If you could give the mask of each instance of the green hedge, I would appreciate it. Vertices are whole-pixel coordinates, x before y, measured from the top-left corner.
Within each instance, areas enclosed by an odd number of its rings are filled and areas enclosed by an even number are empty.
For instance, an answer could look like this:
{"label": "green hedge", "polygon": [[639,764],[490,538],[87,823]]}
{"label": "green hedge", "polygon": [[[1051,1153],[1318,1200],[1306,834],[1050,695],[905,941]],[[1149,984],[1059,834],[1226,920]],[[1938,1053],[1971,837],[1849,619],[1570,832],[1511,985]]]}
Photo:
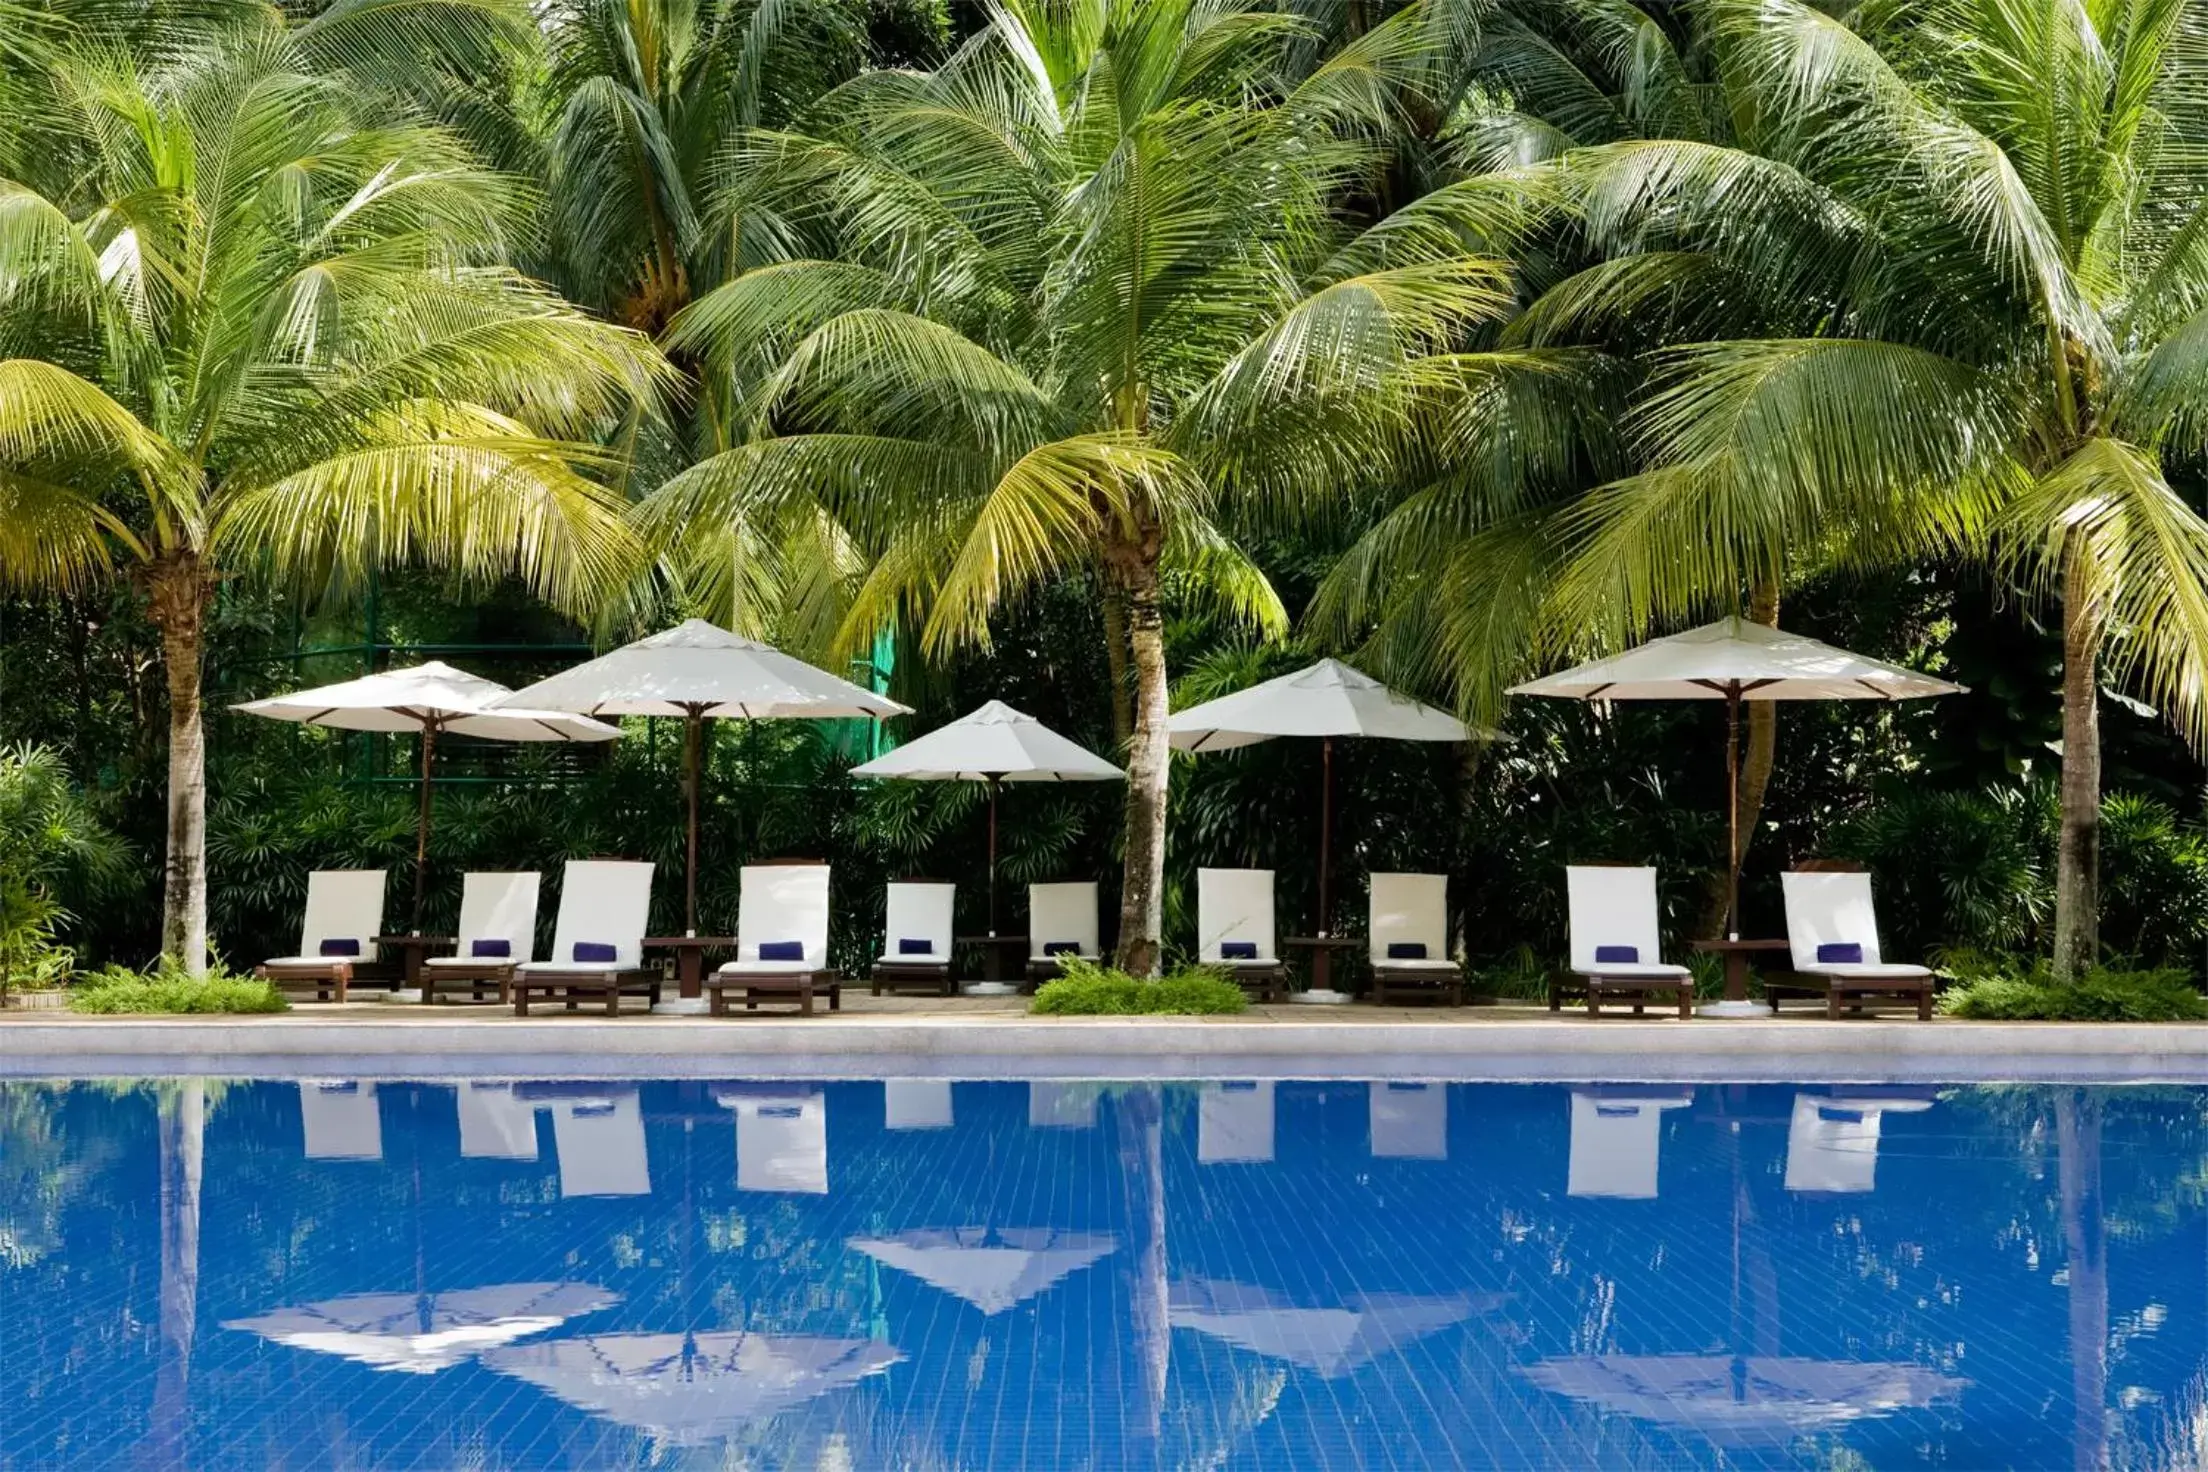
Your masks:
{"label": "green hedge", "polygon": [[2173,969],[2127,971],[2096,968],[2072,984],[2056,981],[2043,967],[2021,974],[1990,973],[1964,979],[1944,992],[1939,1007],[1946,1015],[1981,1020],[2032,1020],[2152,1022],[2208,1019],[2208,999],[2201,996],[2187,973]]}
{"label": "green hedge", "polygon": [[165,964],[150,975],[115,965],[81,978],[73,989],[68,1006],[74,1012],[94,1014],[227,1014],[284,1012],[290,1004],[271,982],[232,975],[218,968],[194,977]]}
{"label": "green hedge", "polygon": [[1124,972],[1072,958],[1065,963],[1066,975],[1041,985],[1031,1005],[1031,1012],[1048,1015],[1223,1015],[1243,1012],[1249,1004],[1241,986],[1216,972],[1200,968],[1183,969],[1160,979],[1138,979]]}

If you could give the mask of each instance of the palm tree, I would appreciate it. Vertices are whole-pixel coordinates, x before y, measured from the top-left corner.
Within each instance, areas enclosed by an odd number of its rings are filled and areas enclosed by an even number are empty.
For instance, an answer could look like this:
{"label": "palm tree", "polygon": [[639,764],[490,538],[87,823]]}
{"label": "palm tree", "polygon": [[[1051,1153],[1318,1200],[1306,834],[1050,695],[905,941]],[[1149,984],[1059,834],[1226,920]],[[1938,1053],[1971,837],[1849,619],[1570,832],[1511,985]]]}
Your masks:
{"label": "palm tree", "polygon": [[991,613],[1049,578],[1097,578],[1114,683],[1130,697],[1120,965],[1148,972],[1159,962],[1168,698],[1161,600],[1176,577],[1269,628],[1282,620],[1273,591],[1221,530],[1226,512],[1294,508],[1365,482],[1409,450],[1413,407],[1475,397],[1486,368],[1451,354],[1460,334],[1507,303],[1509,273],[1491,251],[1527,214],[1518,190],[1481,181],[1430,195],[1358,231],[1338,204],[1379,172],[1400,96],[1430,75],[1448,49],[1449,19],[1411,7],[1307,64],[1308,25],[1292,15],[1175,0],[1118,0],[1081,8],[1010,3],[936,72],[871,72],[824,98],[802,132],[750,132],[732,157],[730,209],[775,222],[782,255],[699,298],[670,328],[669,350],[695,356],[734,413],[725,450],[671,480],[644,503],[643,524],[679,568],[726,591],[741,584],[749,551],[793,535],[826,538],[853,576],[795,599],[804,615],[836,624],[845,651],[906,620],[930,652],[988,643]]}
{"label": "palm tree", "polygon": [[549,65],[545,146],[555,254],[574,298],[655,334],[699,291],[755,261],[772,258],[773,222],[755,223],[747,240],[745,218],[711,210],[712,182],[732,139],[744,128],[784,125],[797,111],[856,74],[869,57],[870,21],[925,47],[948,30],[940,5],[859,0],[562,0],[543,12]]}
{"label": "palm tree", "polygon": [[626,579],[633,557],[618,495],[586,474],[602,457],[580,442],[654,392],[657,358],[638,336],[591,320],[499,263],[524,200],[512,181],[479,168],[450,133],[406,120],[336,74],[308,69],[308,43],[269,13],[149,60],[88,42],[58,57],[37,83],[37,103],[0,119],[0,580],[51,587],[128,570],[159,633],[169,696],[169,803],[162,949],[197,970],[206,955],[202,655],[208,611],[223,578],[252,571],[308,589],[343,591],[376,565],[416,560],[477,580],[516,573],[555,604],[581,611],[595,589]]}
{"label": "palm tree", "polygon": [[[1594,260],[1534,300],[1514,329],[1526,342],[1607,342],[1638,354],[1624,473],[1527,519],[1484,508],[1466,578],[1479,592],[1449,630],[1468,651],[1495,628],[1551,644],[1591,629],[1616,637],[1777,584],[1801,565],[1883,566],[1950,550],[1985,556],[2059,605],[2066,657],[2055,965],[2072,975],[2098,953],[2099,683],[2133,678],[2197,745],[2208,740],[2208,525],[2165,479],[2167,462],[2197,453],[2208,399],[2208,229],[2195,159],[2208,134],[2207,29],[2183,3],[2100,11],[2053,0],[1975,0],[1830,13],[1793,0],[1707,0],[1688,6],[1690,46],[1648,45],[1671,7],[1569,6],[1572,22],[1633,79],[1610,94],[1586,67],[1567,74],[1568,47],[1517,42],[1525,96],[1555,110],[1468,129],[1514,163],[1546,156]],[[1605,97],[1647,99],[1669,77],[1694,106],[1630,113]],[[1708,76],[1649,64],[1665,55],[1692,57]]]}

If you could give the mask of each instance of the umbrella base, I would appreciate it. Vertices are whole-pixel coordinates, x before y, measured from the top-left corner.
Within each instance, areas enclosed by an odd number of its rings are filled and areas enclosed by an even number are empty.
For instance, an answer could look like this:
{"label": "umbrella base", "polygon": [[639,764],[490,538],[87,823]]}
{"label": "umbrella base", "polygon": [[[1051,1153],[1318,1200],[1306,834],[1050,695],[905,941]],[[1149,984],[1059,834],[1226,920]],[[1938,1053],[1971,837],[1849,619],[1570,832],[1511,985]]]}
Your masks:
{"label": "umbrella base", "polygon": [[1698,1015],[1705,1018],[1736,1019],[1767,1018],[1773,1014],[1765,1004],[1751,1000],[1722,1000],[1699,1004],[1696,1009]]}
{"label": "umbrella base", "polygon": [[964,984],[959,988],[961,995],[972,997],[1000,997],[1017,995],[1020,989],[1016,984],[999,981],[977,981]]}
{"label": "umbrella base", "polygon": [[397,988],[384,995],[380,1000],[397,1003],[421,1004],[423,998],[420,988]]}
{"label": "umbrella base", "polygon": [[1290,1002],[1303,1005],[1328,1006],[1347,1005],[1352,999],[1350,994],[1327,988],[1317,988],[1292,993],[1287,997]]}
{"label": "umbrella base", "polygon": [[651,1015],[703,1016],[709,1012],[709,1002],[704,996],[692,997],[669,997],[652,1006],[649,1010]]}

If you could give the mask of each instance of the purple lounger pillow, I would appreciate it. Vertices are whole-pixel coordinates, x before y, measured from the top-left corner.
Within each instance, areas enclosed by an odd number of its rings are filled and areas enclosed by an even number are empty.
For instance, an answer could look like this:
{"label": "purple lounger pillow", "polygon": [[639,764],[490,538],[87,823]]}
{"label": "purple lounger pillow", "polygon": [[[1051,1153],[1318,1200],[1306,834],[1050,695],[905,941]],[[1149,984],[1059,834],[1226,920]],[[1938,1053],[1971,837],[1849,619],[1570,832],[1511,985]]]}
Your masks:
{"label": "purple lounger pillow", "polygon": [[577,962],[588,963],[609,963],[617,960],[618,950],[614,944],[586,941],[579,941],[573,944],[572,959]]}
{"label": "purple lounger pillow", "polygon": [[933,955],[932,939],[900,938],[898,942],[898,955]]}
{"label": "purple lounger pillow", "polygon": [[511,940],[504,938],[490,939],[478,938],[471,942],[471,956],[475,958],[493,958],[506,959],[511,957]]}
{"label": "purple lounger pillow", "polygon": [[327,938],[320,941],[318,951],[322,957],[358,957],[361,953],[361,944],[358,938]]}
{"label": "purple lounger pillow", "polygon": [[1066,954],[1080,954],[1080,944],[1075,941],[1048,941],[1043,944],[1041,954],[1047,957],[1051,957]]}
{"label": "purple lounger pillow", "polygon": [[1819,963],[1834,964],[1861,964],[1863,960],[1863,948],[1860,943],[1849,942],[1845,943],[1822,943],[1817,947],[1816,958]]}
{"label": "purple lounger pillow", "polygon": [[802,941],[763,941],[758,950],[758,959],[762,961],[801,961],[805,955]]}
{"label": "purple lounger pillow", "polygon": [[1220,948],[1221,958],[1227,960],[1253,960],[1257,958],[1258,948],[1253,941],[1222,941]]}
{"label": "purple lounger pillow", "polygon": [[1385,951],[1387,959],[1427,959],[1427,945],[1422,942],[1399,942],[1389,942]]}
{"label": "purple lounger pillow", "polygon": [[1632,945],[1597,945],[1594,960],[1598,963],[1639,963],[1639,947]]}

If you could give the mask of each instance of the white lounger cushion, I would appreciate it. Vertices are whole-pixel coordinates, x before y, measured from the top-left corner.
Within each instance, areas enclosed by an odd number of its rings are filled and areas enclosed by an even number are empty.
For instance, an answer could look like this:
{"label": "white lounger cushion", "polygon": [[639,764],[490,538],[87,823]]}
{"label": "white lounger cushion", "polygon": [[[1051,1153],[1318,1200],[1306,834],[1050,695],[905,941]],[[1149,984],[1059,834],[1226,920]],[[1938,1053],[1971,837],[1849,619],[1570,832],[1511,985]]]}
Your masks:
{"label": "white lounger cushion", "polygon": [[[1685,967],[1662,963],[1654,868],[1647,867],[1569,866],[1567,872],[1571,970],[1578,974],[1629,979],[1677,978],[1690,974]],[[1605,946],[1634,946],[1639,959],[1632,963],[1596,961],[1597,948]]]}
{"label": "white lounger cushion", "polygon": [[1275,1083],[1271,1080],[1254,1081],[1220,1081],[1203,1084],[1199,1099],[1197,1158],[1200,1164],[1272,1162],[1275,1152]]}
{"label": "white lounger cushion", "polygon": [[381,1158],[380,1115],[375,1083],[368,1081],[302,1080],[299,1085],[305,1157],[316,1160],[368,1160]]}
{"label": "white lounger cushion", "polygon": [[[533,957],[541,876],[534,872],[472,872],[465,875],[456,950],[453,956],[429,958],[429,965],[484,965],[509,960],[518,965],[528,963]],[[473,954],[475,940],[506,940],[508,957],[478,957]]]}
{"label": "white lounger cushion", "polygon": [[[1198,922],[1199,962],[1210,965],[1268,965],[1277,963],[1274,896],[1274,871],[1267,869],[1198,869]],[[1221,949],[1224,942],[1251,942],[1258,948],[1255,958],[1225,959]]]}
{"label": "white lounger cushion", "polygon": [[951,1128],[954,1123],[952,1085],[949,1079],[884,1079],[885,1130],[907,1130]]}
{"label": "white lounger cushion", "polygon": [[1570,1103],[1570,1135],[1566,1193],[1573,1197],[1604,1197],[1626,1199],[1654,1199],[1658,1193],[1658,1166],[1663,1112],[1690,1104],[1691,1090],[1634,1096],[1573,1091]]}
{"label": "white lounger cushion", "polygon": [[1931,1101],[1798,1093],[1792,1107],[1784,1188],[1793,1193],[1861,1193],[1873,1191],[1883,1113],[1918,1113],[1931,1108]]}
{"label": "white lounger cushion", "polygon": [[[1791,959],[1795,972],[1846,979],[1914,979],[1932,976],[1930,968],[1882,962],[1870,876],[1862,872],[1787,872],[1781,875]],[[1820,962],[1816,955],[1821,944],[1860,944],[1863,958],[1860,963]]]}
{"label": "white lounger cushion", "polygon": [[[313,871],[309,876],[299,955],[270,961],[271,965],[329,964],[341,960],[367,961],[375,959],[374,935],[381,933],[386,875],[382,870]],[[321,953],[322,941],[348,939],[357,943],[357,956],[326,956]]]}
{"label": "white lounger cushion", "polygon": [[1078,942],[1080,956],[1095,960],[1099,955],[1098,886],[1094,881],[1035,884],[1029,886],[1029,934],[1031,959],[1045,960],[1044,945],[1068,941]]}
{"label": "white lounger cushion", "polygon": [[[642,966],[642,941],[648,925],[653,864],[646,862],[589,860],[568,862],[564,868],[552,954],[547,960],[522,966],[520,971],[557,970],[614,972]],[[613,962],[576,962],[573,957],[577,942],[612,944],[617,949]]]}
{"label": "white lounger cushion", "polygon": [[[886,931],[882,962],[907,965],[949,965],[953,943],[955,883],[902,881],[886,885]],[[899,951],[900,942],[907,939],[929,941],[931,948],[926,954],[904,954]]]}
{"label": "white lounger cushion", "polygon": [[[1449,957],[1446,902],[1447,878],[1444,874],[1373,873],[1370,877],[1369,943],[1371,964],[1397,970],[1455,970],[1455,963]],[[1388,957],[1388,946],[1394,943],[1423,944],[1425,958]]]}
{"label": "white lounger cushion", "polygon": [[651,1190],[644,1125],[638,1093],[631,1089],[602,1100],[560,1099],[551,1104],[561,1197],[647,1195]]}
{"label": "white lounger cushion", "polygon": [[[723,975],[780,975],[824,969],[828,958],[830,868],[824,864],[748,865],[741,870],[736,959],[718,968]],[[762,942],[800,942],[804,950],[801,960],[760,960],[759,951]]]}
{"label": "white lounger cushion", "polygon": [[1447,1159],[1447,1086],[1439,1083],[1410,1083],[1374,1081],[1368,1083],[1368,1117],[1371,1155],[1376,1158]]}
{"label": "white lounger cushion", "polygon": [[785,1094],[716,1094],[717,1103],[736,1112],[738,1190],[822,1195],[828,1192],[825,1097],[815,1091],[795,1091]]}
{"label": "white lounger cushion", "polygon": [[511,1083],[463,1080],[456,1085],[461,1157],[534,1161],[538,1157],[534,1103],[516,1097]]}

